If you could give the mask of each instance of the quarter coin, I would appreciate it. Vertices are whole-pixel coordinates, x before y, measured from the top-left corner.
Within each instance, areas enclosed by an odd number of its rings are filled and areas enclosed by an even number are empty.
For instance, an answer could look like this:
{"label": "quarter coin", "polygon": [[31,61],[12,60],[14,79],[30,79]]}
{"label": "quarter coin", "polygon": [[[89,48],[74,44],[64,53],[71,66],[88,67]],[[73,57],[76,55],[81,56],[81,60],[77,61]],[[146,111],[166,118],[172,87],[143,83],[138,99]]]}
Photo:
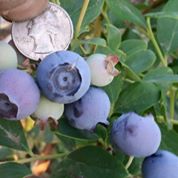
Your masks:
{"label": "quarter coin", "polygon": [[53,3],[49,3],[49,4],[46,10],[40,15],[30,20],[22,22],[13,22],[12,29],[12,36],[14,43],[20,52],[27,57],[33,60],[42,60],[48,55],[56,51],[65,50],[67,49],[73,37],[73,25],[70,17],[66,11],[61,7]]}

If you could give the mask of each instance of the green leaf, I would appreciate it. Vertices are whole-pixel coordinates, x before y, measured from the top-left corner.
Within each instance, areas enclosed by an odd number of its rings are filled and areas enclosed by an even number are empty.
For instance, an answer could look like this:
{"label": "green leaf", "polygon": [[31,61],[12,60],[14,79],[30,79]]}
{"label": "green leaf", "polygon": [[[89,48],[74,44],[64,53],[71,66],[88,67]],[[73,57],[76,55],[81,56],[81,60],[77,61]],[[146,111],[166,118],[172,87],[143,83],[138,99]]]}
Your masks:
{"label": "green leaf", "polygon": [[167,67],[160,67],[153,70],[151,70],[144,76],[144,80],[148,82],[157,83],[159,83],[165,85],[165,83],[169,84],[174,83],[178,83],[178,75],[174,74],[173,73],[171,69]]}
{"label": "green leaf", "polygon": [[[157,105],[155,105],[155,109],[154,107],[155,113],[158,115],[156,116],[160,116],[163,118],[159,118],[167,122],[166,120],[170,117],[170,113],[169,115],[170,111],[169,112],[170,107],[168,101],[167,94],[168,88],[169,87],[165,86],[161,88],[161,103],[157,103]],[[169,121],[169,127],[171,126],[172,128],[172,125]]]}
{"label": "green leaf", "polygon": [[147,49],[147,45],[145,41],[136,39],[128,39],[130,40],[126,40],[121,43],[121,47],[120,48],[126,53],[128,54],[126,55],[130,55],[134,53],[142,50],[146,50]]}
{"label": "green leaf", "polygon": [[[158,40],[160,44],[167,54],[173,52],[178,49],[178,21],[177,19],[165,18],[160,18],[162,19],[158,19],[157,28],[157,34]],[[178,2],[177,0],[170,0],[165,6],[163,9],[163,12],[168,13],[172,13],[177,12]]]}
{"label": "green leaf", "polygon": [[147,70],[153,65],[156,60],[156,56],[155,56],[154,52],[153,52],[150,50],[145,50],[143,51],[138,51],[132,54],[127,57],[125,63],[136,73],[141,73]]}
{"label": "green leaf", "polygon": [[124,63],[122,63],[122,65],[126,73],[127,77],[130,77],[128,78],[132,79],[136,81],[140,81],[141,80],[139,76],[127,65]]}
{"label": "green leaf", "polygon": [[121,91],[122,91],[123,83],[122,77],[121,75],[123,74],[118,75],[120,76],[113,78],[115,79],[111,82],[112,83],[102,88],[106,91],[106,92],[108,95],[110,99],[111,104],[110,115],[114,114],[114,110],[116,102],[117,101]]}
{"label": "green leaf", "polygon": [[80,130],[72,127],[73,126],[70,126],[67,120],[68,119],[62,118],[61,118],[59,122],[58,130],[55,133],[58,135],[73,139],[81,141],[95,141],[99,138],[98,137],[95,133],[87,131]]}
{"label": "green leaf", "polygon": [[96,53],[102,53],[107,55],[111,55],[111,54],[115,55],[117,53],[111,49],[110,48],[106,46],[106,47],[99,46],[98,48],[97,46]]}
{"label": "green leaf", "polygon": [[160,98],[160,91],[154,84],[145,82],[137,82],[135,83],[130,85],[121,93],[116,106],[115,110],[116,110],[121,113],[132,111],[134,111],[140,113],[144,111],[152,106],[158,102]]}
{"label": "green leaf", "polygon": [[102,88],[106,91],[106,92],[108,95],[110,99],[111,104],[112,103],[115,103],[117,100],[121,91],[122,91],[123,81],[120,75],[119,76],[114,78],[112,82],[108,85]]}
{"label": "green leaf", "polygon": [[23,177],[28,175],[32,173],[31,172],[25,165],[14,163],[6,163],[4,164],[0,164],[0,176],[3,178],[23,178]]}
{"label": "green leaf", "polygon": [[[88,25],[96,19],[100,14],[101,13],[104,2],[104,0],[90,0],[88,8],[81,27],[81,33],[87,30]],[[71,18],[73,23],[75,28],[79,17],[82,6],[84,1],[82,0],[60,0],[60,3],[63,8],[68,12]]]}
{"label": "green leaf", "polygon": [[97,124],[96,128],[95,129],[95,133],[97,133],[98,137],[102,138],[102,140],[106,141],[107,138],[108,140],[108,132],[107,128],[103,125],[101,124]]}
{"label": "green leaf", "polygon": [[85,44],[89,44],[93,45],[106,47],[107,45],[105,39],[101,38],[97,37],[99,38],[94,38],[86,40],[80,40],[80,43]]}
{"label": "green leaf", "polygon": [[121,19],[124,20],[128,21],[137,25],[139,25],[145,27],[146,27],[145,21],[143,16],[138,9],[133,6],[132,4],[127,1],[129,0],[107,0],[108,5],[111,10],[112,8],[112,12]]}
{"label": "green leaf", "polygon": [[178,20],[178,13],[176,12],[168,12],[164,11],[166,12],[163,11],[161,12],[155,12],[146,14],[146,16],[153,18],[157,18],[155,19],[162,18],[169,18],[173,19]]}
{"label": "green leaf", "polygon": [[160,124],[159,126],[161,130],[162,135],[161,144],[160,148],[163,149],[167,150],[176,154],[178,154],[178,141],[177,143],[178,137],[178,133],[176,131],[172,130],[168,130],[166,126],[164,124]]}
{"label": "green leaf", "polygon": [[60,177],[65,178],[75,178],[73,177],[80,178],[124,178],[128,176],[128,175],[123,165],[106,151],[99,147],[93,146],[88,146],[79,149],[71,153],[61,164],[57,165],[56,169],[54,171],[53,169],[52,178],[56,178]]}
{"label": "green leaf", "polygon": [[119,48],[121,41],[121,34],[118,28],[112,25],[113,24],[108,24],[107,27],[108,34],[107,37],[108,46],[113,50],[115,50]]}
{"label": "green leaf", "polygon": [[0,119],[0,133],[1,137],[0,141],[0,145],[6,146],[12,148],[19,150],[27,151],[29,149],[28,146],[24,133],[23,129],[19,121],[13,121],[2,119]]}
{"label": "green leaf", "polygon": [[10,158],[11,159],[14,153],[13,154],[13,150],[7,147],[3,146],[1,146],[0,149],[0,160],[5,160]]}

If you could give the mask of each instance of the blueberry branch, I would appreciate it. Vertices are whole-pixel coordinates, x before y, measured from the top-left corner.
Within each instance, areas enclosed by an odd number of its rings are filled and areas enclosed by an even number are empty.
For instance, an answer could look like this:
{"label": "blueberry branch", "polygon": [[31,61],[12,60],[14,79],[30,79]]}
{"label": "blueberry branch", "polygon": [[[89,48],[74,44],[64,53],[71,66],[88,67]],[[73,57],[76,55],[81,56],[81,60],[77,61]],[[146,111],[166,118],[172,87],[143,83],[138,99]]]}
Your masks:
{"label": "blueberry branch", "polygon": [[82,8],[80,14],[76,27],[75,38],[76,40],[79,35],[81,26],[85,15],[88,7],[89,3],[90,0],[84,0]]}
{"label": "blueberry branch", "polygon": [[149,37],[152,42],[159,57],[163,65],[163,66],[167,66],[167,62],[163,55],[159,46],[156,40],[153,32],[151,26],[150,18],[148,16],[147,18],[147,25],[148,27],[147,32]]}
{"label": "blueberry branch", "polygon": [[0,162],[0,164],[5,163],[13,162],[21,164],[29,163],[34,161],[41,160],[49,160],[54,159],[61,158],[66,156],[66,153],[61,153],[59,154],[45,155],[37,155],[33,157],[29,158],[28,158],[17,160],[10,161]]}

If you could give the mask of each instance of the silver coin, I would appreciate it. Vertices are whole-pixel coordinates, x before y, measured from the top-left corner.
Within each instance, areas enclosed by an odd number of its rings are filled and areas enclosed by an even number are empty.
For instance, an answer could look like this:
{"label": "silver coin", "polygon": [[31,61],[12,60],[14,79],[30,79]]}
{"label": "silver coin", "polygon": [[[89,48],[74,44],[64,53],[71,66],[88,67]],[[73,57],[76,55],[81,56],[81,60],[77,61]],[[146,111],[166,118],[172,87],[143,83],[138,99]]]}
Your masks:
{"label": "silver coin", "polygon": [[39,60],[39,59],[43,60],[47,55],[56,51],[65,50],[67,49],[73,37],[73,25],[69,15],[68,14],[64,9],[57,5],[53,3],[49,3],[47,10],[42,14],[30,20],[22,22],[13,22],[12,29],[12,37],[15,44],[18,49],[22,54],[31,59],[35,60]]}

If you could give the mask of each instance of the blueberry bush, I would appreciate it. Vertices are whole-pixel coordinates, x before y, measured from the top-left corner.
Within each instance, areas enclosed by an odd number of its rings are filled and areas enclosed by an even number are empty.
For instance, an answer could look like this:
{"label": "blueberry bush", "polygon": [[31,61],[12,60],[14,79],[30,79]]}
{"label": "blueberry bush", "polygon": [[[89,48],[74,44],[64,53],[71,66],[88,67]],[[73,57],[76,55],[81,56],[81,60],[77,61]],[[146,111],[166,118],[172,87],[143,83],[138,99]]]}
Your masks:
{"label": "blueberry bush", "polygon": [[[0,177],[5,178],[137,178],[178,178],[178,71],[178,0],[173,0],[51,0],[51,2],[58,4],[68,12],[74,25],[74,36],[67,51],[60,51],[50,54],[42,61],[33,61],[29,59],[25,59],[23,55],[13,49],[13,45],[0,42],[0,118],[0,165]],[[2,1],[2,8],[6,7],[5,1]]]}

